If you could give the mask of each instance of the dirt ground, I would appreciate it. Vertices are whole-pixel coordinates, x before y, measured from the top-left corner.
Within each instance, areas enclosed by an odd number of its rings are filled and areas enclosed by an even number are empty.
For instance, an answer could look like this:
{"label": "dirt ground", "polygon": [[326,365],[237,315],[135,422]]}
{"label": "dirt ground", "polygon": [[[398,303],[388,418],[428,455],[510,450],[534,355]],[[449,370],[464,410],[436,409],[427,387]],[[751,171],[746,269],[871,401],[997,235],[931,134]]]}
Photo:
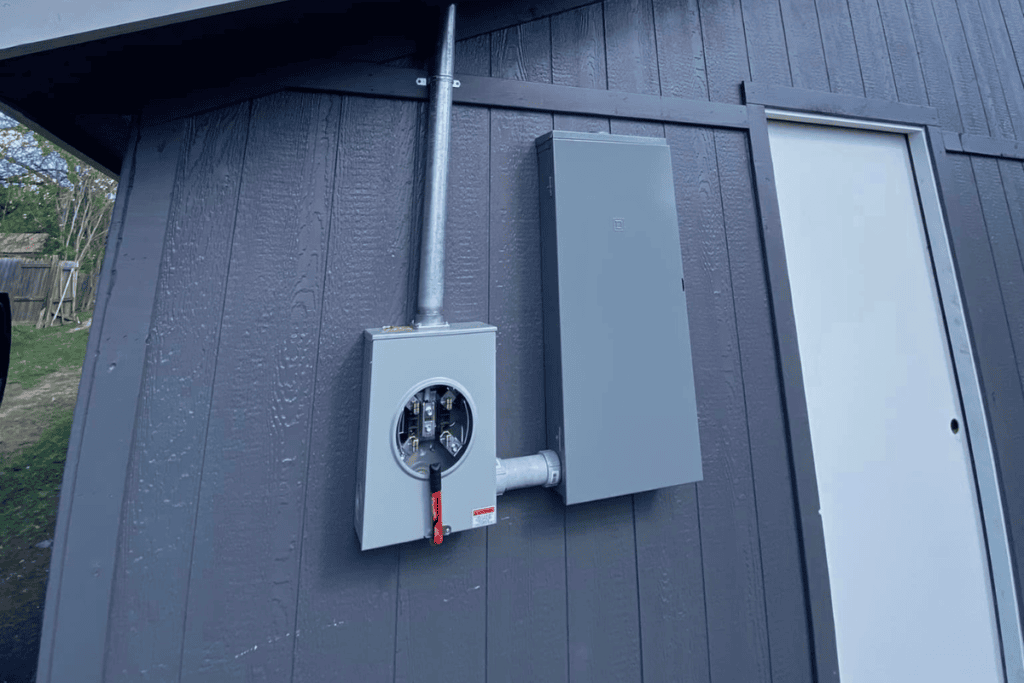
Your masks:
{"label": "dirt ground", "polygon": [[31,389],[25,390],[17,382],[7,386],[0,411],[0,457],[6,456],[36,442],[46,428],[50,425],[53,413],[57,410],[75,407],[76,402],[81,369],[55,372],[42,379],[40,383]]}

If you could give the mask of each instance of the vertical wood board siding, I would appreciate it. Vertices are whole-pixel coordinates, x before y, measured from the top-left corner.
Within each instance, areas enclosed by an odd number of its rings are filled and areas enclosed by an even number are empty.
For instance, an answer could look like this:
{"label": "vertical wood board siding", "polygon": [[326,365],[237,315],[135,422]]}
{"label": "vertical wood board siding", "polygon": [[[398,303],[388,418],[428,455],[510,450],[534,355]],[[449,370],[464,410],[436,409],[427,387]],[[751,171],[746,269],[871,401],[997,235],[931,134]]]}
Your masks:
{"label": "vertical wood board siding", "polygon": [[212,389],[228,268],[249,119],[249,103],[200,116],[189,122],[183,145],[185,151],[168,222],[167,239],[157,289],[137,427],[126,489],[111,622],[135,625],[130,629],[112,629],[106,665],[107,678],[129,677],[144,680],[176,679],[179,675],[195,518],[203,463],[204,443],[212,402]]}
{"label": "vertical wood board siding", "polygon": [[895,84],[895,79],[886,42],[878,0],[848,0],[848,7],[851,20],[865,96],[869,98],[898,101]]}
{"label": "vertical wood board siding", "polygon": [[335,96],[283,93],[254,101],[243,169],[212,390],[212,406],[205,444],[188,587],[181,678],[192,681],[287,680],[292,674],[302,519],[305,498],[313,386],[317,364],[326,253],[341,99]]}
{"label": "vertical wood board siding", "polygon": [[329,672],[346,672],[359,681],[393,681],[395,677],[396,612],[400,548],[394,546],[362,553],[354,529],[355,479],[362,399],[363,351],[362,331],[371,326],[406,324],[412,313],[408,296],[422,192],[422,109],[418,103],[353,97],[342,99],[340,135],[331,213],[319,354],[313,406],[310,455],[300,568],[293,681],[320,681]]}

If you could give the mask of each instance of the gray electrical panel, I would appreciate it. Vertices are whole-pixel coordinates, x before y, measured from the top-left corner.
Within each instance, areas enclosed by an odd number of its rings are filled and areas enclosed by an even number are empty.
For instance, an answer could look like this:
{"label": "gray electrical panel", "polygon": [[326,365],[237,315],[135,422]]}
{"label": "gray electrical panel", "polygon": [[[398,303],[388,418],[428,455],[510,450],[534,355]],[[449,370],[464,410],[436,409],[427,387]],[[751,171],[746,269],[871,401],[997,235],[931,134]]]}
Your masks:
{"label": "gray electrical panel", "polygon": [[695,391],[670,150],[664,139],[554,131],[537,139],[541,220],[548,447],[560,454],[563,476],[558,488],[567,505],[699,481],[702,474]]}
{"label": "gray electrical panel", "polygon": [[476,322],[427,328],[391,327],[369,329],[364,332],[363,403],[355,505],[355,527],[363,550],[428,538],[432,528],[429,465],[437,463],[441,469],[442,521],[448,534],[496,523],[496,327]]}

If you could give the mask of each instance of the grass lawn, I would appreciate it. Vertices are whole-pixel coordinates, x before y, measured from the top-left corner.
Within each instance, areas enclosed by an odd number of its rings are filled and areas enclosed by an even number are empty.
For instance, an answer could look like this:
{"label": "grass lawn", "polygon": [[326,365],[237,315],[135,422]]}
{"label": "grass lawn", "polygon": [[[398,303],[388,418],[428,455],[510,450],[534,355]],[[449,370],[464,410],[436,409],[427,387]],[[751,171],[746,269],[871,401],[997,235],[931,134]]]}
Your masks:
{"label": "grass lawn", "polygon": [[[52,538],[56,512],[56,497],[59,492],[73,411],[54,411],[49,428],[43,433],[39,442],[0,462],[0,551],[18,541],[28,541],[40,535],[44,538]],[[89,332],[83,331],[69,334],[70,326],[36,329],[31,324],[12,327],[11,359],[8,377],[8,397],[11,384],[20,384],[23,389],[34,388],[47,375],[62,370],[82,369]]]}
{"label": "grass lawn", "polygon": [[57,501],[62,480],[65,458],[71,429],[73,410],[66,410],[55,414],[50,426],[43,434],[39,442],[21,451],[0,465],[0,554],[7,547],[52,537],[56,519]]}
{"label": "grass lawn", "polygon": [[[8,383],[20,383],[25,390],[37,385],[44,376],[63,369],[81,369],[85,356],[88,332],[84,331],[72,334],[66,333],[75,326],[52,327],[36,330],[34,325],[20,325],[12,327],[11,353]],[[83,324],[92,317],[90,312],[87,316],[78,315]]]}
{"label": "grass lawn", "polygon": [[[36,544],[53,538],[62,477],[74,409],[49,409],[48,424],[36,442],[9,456],[0,457],[0,683],[28,682],[34,680],[50,552],[49,547],[39,548]],[[82,369],[89,332],[68,333],[71,326],[37,329],[32,326],[17,326],[12,329],[11,361],[3,407],[8,408],[13,384],[20,384],[22,389],[32,389],[53,372]],[[13,427],[0,423],[0,429]]]}
{"label": "grass lawn", "polygon": [[59,413],[37,443],[25,449],[3,466],[0,475],[0,526],[3,530],[0,548],[0,683],[32,683],[35,678],[51,551],[49,547],[40,548],[35,545],[44,539],[52,539],[65,457],[74,411],[66,410]]}

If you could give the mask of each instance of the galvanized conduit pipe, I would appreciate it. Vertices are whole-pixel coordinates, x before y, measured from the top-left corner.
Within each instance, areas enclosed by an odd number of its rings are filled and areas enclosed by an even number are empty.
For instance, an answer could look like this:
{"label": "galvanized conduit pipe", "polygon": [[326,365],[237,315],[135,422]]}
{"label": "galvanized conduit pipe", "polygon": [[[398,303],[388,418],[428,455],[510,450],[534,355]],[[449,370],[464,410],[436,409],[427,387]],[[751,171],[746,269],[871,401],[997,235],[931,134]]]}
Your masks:
{"label": "galvanized conduit pipe", "polygon": [[415,328],[447,326],[442,314],[444,287],[445,235],[446,208],[454,67],[455,4],[450,4],[447,10],[438,46],[436,71],[431,79],[428,122],[426,192],[423,208],[418,300],[417,311],[413,324]]}
{"label": "galvanized conduit pipe", "polygon": [[[442,313],[444,288],[445,231],[451,126],[452,94],[454,84],[455,4],[449,4],[438,44],[436,70],[429,82],[430,94],[428,115],[426,192],[423,207],[419,283],[416,315],[412,325],[417,328],[447,326]],[[497,495],[501,495],[507,490],[536,486],[553,487],[561,480],[560,462],[556,453],[546,450],[534,455],[496,460]]]}
{"label": "galvanized conduit pipe", "polygon": [[552,487],[558,485],[561,479],[561,471],[559,457],[554,451],[545,450],[533,455],[502,459],[496,458],[497,478],[497,495],[501,495],[508,490],[537,486]]}

